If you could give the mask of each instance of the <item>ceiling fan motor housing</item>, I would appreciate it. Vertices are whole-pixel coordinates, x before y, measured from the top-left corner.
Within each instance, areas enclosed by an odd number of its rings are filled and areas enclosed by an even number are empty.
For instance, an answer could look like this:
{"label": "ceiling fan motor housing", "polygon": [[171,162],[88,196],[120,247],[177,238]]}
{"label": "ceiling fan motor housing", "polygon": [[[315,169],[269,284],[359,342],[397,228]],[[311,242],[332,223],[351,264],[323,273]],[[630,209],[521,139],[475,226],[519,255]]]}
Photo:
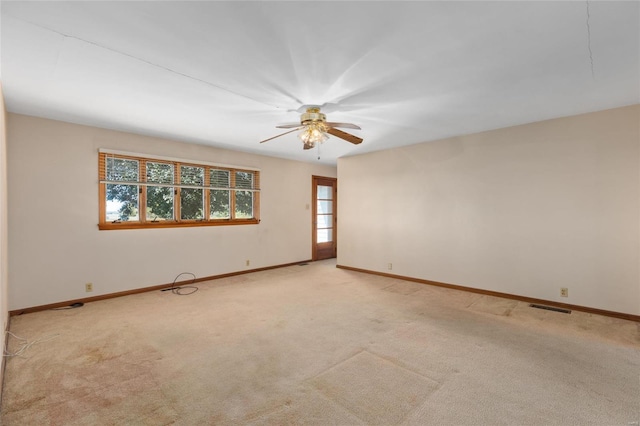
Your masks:
{"label": "ceiling fan motor housing", "polygon": [[320,108],[317,108],[308,108],[305,113],[301,114],[301,125],[307,125],[313,123],[318,123],[318,122],[322,123],[326,122],[326,115],[320,112]]}

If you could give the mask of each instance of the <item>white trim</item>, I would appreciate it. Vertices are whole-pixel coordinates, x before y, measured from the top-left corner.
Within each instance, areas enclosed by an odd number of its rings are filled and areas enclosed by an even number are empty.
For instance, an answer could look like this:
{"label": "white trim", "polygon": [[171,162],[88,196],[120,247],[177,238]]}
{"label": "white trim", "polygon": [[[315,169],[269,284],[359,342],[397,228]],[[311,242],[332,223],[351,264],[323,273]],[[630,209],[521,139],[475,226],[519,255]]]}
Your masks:
{"label": "white trim", "polygon": [[203,165],[215,167],[221,167],[239,170],[261,171],[259,168],[218,163],[197,160],[183,159],[185,158],[167,157],[147,154],[100,148],[97,150],[100,153],[129,156],[134,157],[138,157],[146,159],[151,159],[187,163],[197,165]]}

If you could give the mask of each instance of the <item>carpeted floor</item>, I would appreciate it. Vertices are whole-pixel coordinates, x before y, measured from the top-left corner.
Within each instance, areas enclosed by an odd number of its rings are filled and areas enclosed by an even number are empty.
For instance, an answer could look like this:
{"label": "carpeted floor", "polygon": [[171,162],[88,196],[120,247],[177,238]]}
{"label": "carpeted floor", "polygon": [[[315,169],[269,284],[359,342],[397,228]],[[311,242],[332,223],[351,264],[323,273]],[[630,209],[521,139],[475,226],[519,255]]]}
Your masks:
{"label": "carpeted floor", "polygon": [[[638,323],[577,312],[566,314],[534,309],[524,303],[337,269],[334,259],[200,283],[198,292],[185,297],[158,291],[86,304],[83,308],[40,312],[11,318],[10,330],[33,344],[20,355],[7,360],[1,418],[3,425],[201,425],[218,424],[278,425],[289,424],[342,425],[378,424],[439,425],[628,425],[640,422],[640,335]],[[11,336],[9,350],[17,350],[22,342]]]}

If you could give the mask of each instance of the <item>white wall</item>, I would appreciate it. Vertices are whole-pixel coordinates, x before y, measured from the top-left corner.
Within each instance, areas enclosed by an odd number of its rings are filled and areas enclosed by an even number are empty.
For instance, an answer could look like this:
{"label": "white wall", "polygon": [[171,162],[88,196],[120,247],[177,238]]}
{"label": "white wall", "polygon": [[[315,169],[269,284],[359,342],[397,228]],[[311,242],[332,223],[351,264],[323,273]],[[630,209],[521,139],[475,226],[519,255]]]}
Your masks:
{"label": "white wall", "polygon": [[[640,182],[640,105],[536,123],[346,158],[338,159],[339,197],[340,202],[338,264],[370,270],[631,314],[640,314]],[[569,298],[560,298],[560,287],[569,287]],[[387,263],[393,263],[393,271],[387,271]]]}
{"label": "white wall", "polygon": [[[190,272],[202,277],[311,259],[311,211],[306,209],[311,200],[311,175],[335,176],[337,168],[230,151],[8,113],[9,233],[9,257],[10,309],[14,310],[91,296],[169,283],[181,272]],[[261,223],[257,225],[98,231],[98,148],[104,148],[257,168],[261,169]],[[84,284],[93,282],[94,293],[85,293]],[[251,267],[244,266],[247,259],[251,261]]]}

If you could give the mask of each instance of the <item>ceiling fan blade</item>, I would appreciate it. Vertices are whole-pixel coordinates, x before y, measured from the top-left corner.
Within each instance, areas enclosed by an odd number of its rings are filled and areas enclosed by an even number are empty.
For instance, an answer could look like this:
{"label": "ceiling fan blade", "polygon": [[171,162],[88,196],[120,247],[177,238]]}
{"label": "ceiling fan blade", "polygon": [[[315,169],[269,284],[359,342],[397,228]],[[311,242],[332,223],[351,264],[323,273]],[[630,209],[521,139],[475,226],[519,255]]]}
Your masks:
{"label": "ceiling fan blade", "polygon": [[290,128],[299,127],[302,125],[298,122],[296,123],[284,123],[276,126],[276,128]]}
{"label": "ceiling fan blade", "polygon": [[303,127],[299,125],[298,126],[298,127],[294,129],[278,135],[272,137],[264,140],[260,141],[260,143],[263,143],[271,140],[285,135],[293,132]]}
{"label": "ceiling fan blade", "polygon": [[325,123],[325,124],[330,127],[337,127],[346,128],[362,130],[360,129],[362,128],[354,124],[348,123],[328,122]]}
{"label": "ceiling fan blade", "polygon": [[358,137],[342,131],[332,127],[328,127],[327,133],[347,141],[354,144],[360,144],[363,140],[364,139]]}

